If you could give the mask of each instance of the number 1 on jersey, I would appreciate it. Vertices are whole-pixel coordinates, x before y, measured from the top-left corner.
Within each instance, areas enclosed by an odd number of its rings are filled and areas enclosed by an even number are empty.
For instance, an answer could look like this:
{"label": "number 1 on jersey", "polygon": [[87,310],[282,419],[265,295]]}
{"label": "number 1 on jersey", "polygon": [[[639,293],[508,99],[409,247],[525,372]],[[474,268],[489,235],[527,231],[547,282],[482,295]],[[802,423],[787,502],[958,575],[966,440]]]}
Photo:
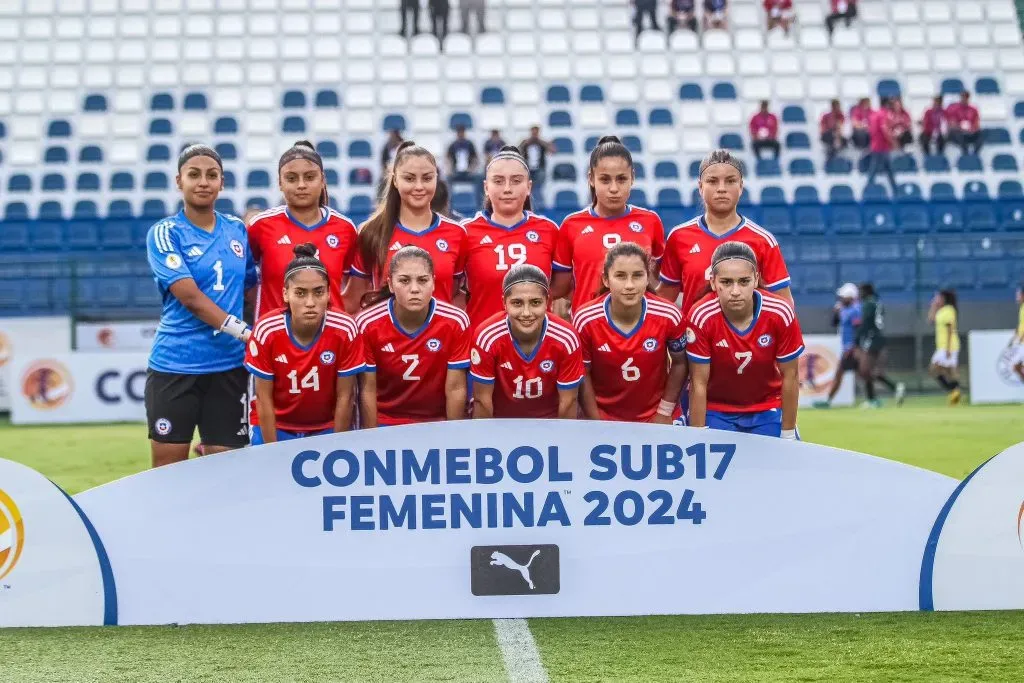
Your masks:
{"label": "number 1 on jersey", "polygon": [[512,396],[517,399],[533,399],[540,398],[543,392],[543,378],[539,377],[529,379],[524,382],[524,377],[520,375],[513,380],[515,384],[515,390]]}
{"label": "number 1 on jersey", "polygon": [[223,264],[221,260],[217,260],[213,267],[217,277],[213,289],[215,291],[222,291],[226,288],[223,282]]}
{"label": "number 1 on jersey", "polygon": [[318,371],[318,367],[314,367],[302,378],[301,383],[297,378],[297,370],[290,371],[287,376],[291,381],[291,387],[288,393],[297,394],[301,393],[301,388],[308,388],[314,391],[319,391],[320,387]]}

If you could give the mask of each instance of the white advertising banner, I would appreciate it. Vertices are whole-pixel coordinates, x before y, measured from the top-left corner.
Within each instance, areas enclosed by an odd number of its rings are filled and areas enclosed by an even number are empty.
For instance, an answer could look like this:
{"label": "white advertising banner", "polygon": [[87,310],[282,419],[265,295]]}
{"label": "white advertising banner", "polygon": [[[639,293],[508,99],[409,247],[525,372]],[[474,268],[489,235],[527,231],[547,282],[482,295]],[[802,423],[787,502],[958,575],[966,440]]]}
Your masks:
{"label": "white advertising banner", "polygon": [[971,331],[968,336],[970,399],[971,404],[998,403],[1017,403],[1024,402],[1024,382],[1012,368],[1017,359],[1024,360],[1024,349],[1008,345],[1014,334],[1014,330],[988,330],[984,331]]}
{"label": "white advertising banner", "polygon": [[11,406],[10,394],[17,389],[14,385],[16,381],[11,374],[11,367],[16,355],[25,353],[40,354],[65,353],[71,351],[71,322],[68,316],[56,316],[54,317],[20,318],[0,318],[0,411],[10,410]]}
{"label": "white advertising banner", "polygon": [[144,392],[149,353],[67,352],[68,353],[18,355],[11,364],[10,375],[13,382],[11,397],[11,418],[13,425],[32,424],[145,421]]}
{"label": "white advertising banner", "polygon": [[[841,342],[838,335],[812,335],[804,335],[805,351],[798,361],[800,377],[800,407],[807,407],[826,400],[833,381],[839,369],[842,352]],[[849,371],[844,374],[843,383],[831,405],[835,406],[852,406],[855,401],[856,378],[854,372]]]}
{"label": "white advertising banner", "polygon": [[78,323],[76,327],[76,342],[77,350],[86,352],[99,351],[150,351],[159,321],[144,322]]}

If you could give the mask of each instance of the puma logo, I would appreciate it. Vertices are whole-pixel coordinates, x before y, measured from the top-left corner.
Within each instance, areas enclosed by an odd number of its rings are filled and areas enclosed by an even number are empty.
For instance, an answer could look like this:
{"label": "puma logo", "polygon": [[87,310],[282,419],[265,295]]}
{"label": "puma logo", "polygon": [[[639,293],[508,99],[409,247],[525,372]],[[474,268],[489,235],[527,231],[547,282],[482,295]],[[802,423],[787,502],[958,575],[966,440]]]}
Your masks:
{"label": "puma logo", "polygon": [[530,566],[535,558],[542,552],[538,549],[533,551],[532,555],[526,564],[522,565],[516,562],[505,554],[497,551],[492,552],[490,566],[502,566],[514,571],[518,571],[526,582],[531,590],[535,589],[529,570]]}

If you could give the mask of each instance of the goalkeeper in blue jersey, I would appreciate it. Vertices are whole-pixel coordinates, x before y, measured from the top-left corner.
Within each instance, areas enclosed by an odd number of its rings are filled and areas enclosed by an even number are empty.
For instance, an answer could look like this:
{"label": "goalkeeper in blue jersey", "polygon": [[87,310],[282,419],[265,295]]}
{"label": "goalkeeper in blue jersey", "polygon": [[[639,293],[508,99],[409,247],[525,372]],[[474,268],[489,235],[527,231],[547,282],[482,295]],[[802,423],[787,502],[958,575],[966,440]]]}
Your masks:
{"label": "goalkeeper in blue jersey", "polygon": [[176,180],[185,205],[178,213],[156,223],[147,234],[147,257],[164,302],[161,317],[150,355],[145,392],[146,409],[153,467],[186,460],[194,431],[198,429],[207,454],[245,446],[248,442],[247,413],[247,373],[243,366],[245,346],[250,330],[242,320],[245,293],[257,284],[257,270],[249,249],[245,225],[239,219],[213,211],[214,204],[224,184],[221,158],[209,147],[194,144],[181,152]]}

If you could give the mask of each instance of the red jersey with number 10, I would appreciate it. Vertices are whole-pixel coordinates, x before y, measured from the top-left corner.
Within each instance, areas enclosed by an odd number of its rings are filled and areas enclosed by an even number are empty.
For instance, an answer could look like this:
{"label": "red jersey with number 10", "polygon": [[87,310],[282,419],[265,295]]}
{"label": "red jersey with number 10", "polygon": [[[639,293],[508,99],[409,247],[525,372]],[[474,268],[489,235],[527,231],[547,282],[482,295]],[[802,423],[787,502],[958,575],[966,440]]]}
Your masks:
{"label": "red jersey with number 10", "polygon": [[559,237],[554,256],[554,269],[560,271],[571,271],[575,280],[572,302],[572,311],[579,311],[585,304],[598,296],[597,292],[601,289],[602,273],[606,252],[618,242],[633,242],[648,251],[656,261],[664,254],[665,238],[663,225],[657,214],[646,209],[628,205],[627,210],[624,214],[612,217],[599,217],[590,208],[567,215],[559,229]]}
{"label": "red jersey with number 10", "polygon": [[666,385],[669,367],[669,353],[682,353],[685,347],[685,327],[681,313],[676,306],[649,292],[645,297],[641,317],[635,328],[627,333],[619,329],[611,319],[610,294],[587,305],[575,315],[573,323],[580,337],[583,359],[590,371],[590,377],[601,419],[636,422],[650,422],[654,418]]}
{"label": "red jersey with number 10", "polygon": [[[303,347],[293,337],[290,330],[290,315],[283,309],[270,313],[259,320],[253,329],[246,351],[245,365],[252,375],[273,382],[273,397],[277,428],[288,431],[307,432],[334,428],[337,377],[356,374],[363,371],[363,360],[355,323],[352,318],[342,312],[328,309],[320,332],[310,345]],[[250,415],[251,425],[259,425],[254,403]]]}
{"label": "red jersey with number 10", "polygon": [[507,227],[491,222],[489,213],[480,213],[473,219],[463,224],[467,232],[468,246],[465,271],[467,288],[470,294],[467,311],[475,329],[484,320],[503,311],[503,297],[502,282],[511,267],[526,264],[538,266],[550,279],[554,252],[559,229],[553,221],[527,211],[525,218],[515,225]]}
{"label": "red jersey with number 10", "polygon": [[707,410],[735,413],[760,412],[781,407],[781,376],[777,364],[798,359],[804,350],[802,333],[793,309],[786,300],[766,292],[754,290],[754,318],[746,330],[738,330],[725,318],[716,294],[712,293],[701,299],[692,309],[687,328],[687,355],[691,363],[711,364],[707,392]]}

